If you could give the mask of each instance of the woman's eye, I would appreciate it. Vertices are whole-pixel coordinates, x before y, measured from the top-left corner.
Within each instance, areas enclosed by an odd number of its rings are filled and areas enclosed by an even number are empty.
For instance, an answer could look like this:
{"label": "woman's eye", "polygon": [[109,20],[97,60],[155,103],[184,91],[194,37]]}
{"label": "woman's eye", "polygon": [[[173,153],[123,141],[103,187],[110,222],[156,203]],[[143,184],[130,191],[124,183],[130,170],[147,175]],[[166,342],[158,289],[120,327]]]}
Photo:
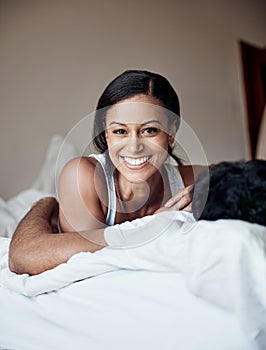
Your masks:
{"label": "woman's eye", "polygon": [[114,132],[112,133],[119,135],[121,135],[126,134],[126,130],[122,129],[117,129],[112,131]]}
{"label": "woman's eye", "polygon": [[155,134],[159,132],[159,129],[154,127],[147,127],[149,128],[144,128],[146,129],[142,130],[142,134],[146,134],[151,135]]}

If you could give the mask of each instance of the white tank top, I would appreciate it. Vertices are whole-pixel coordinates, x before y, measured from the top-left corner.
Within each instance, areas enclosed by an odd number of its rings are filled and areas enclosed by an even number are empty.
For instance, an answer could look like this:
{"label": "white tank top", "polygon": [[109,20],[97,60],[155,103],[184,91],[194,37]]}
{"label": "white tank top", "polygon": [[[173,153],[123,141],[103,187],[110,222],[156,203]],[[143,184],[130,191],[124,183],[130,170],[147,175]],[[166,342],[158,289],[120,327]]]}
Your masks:
{"label": "white tank top", "polygon": [[[112,226],[115,224],[116,208],[116,192],[114,178],[114,171],[115,169],[113,165],[106,155],[107,154],[92,154],[88,156],[95,158],[99,162],[102,167],[103,173],[104,173],[107,186],[108,196],[108,210],[106,218],[106,223],[108,226]],[[165,169],[167,174],[171,192],[171,195],[174,196],[180,189],[184,188],[184,184],[181,176],[176,166],[173,165],[166,161],[164,164]]]}

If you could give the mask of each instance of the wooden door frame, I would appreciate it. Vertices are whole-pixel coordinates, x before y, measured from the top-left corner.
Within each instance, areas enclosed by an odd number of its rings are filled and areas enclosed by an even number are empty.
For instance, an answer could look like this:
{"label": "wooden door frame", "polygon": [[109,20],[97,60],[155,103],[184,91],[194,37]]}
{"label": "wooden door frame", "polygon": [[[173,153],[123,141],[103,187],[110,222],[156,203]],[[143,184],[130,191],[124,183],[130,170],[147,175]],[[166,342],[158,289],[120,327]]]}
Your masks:
{"label": "wooden door frame", "polygon": [[266,101],[266,47],[260,48],[240,40],[240,46],[242,62],[243,73],[245,92],[247,113],[249,133],[250,148],[252,160],[256,157],[256,150],[259,132],[262,120],[263,113]]}

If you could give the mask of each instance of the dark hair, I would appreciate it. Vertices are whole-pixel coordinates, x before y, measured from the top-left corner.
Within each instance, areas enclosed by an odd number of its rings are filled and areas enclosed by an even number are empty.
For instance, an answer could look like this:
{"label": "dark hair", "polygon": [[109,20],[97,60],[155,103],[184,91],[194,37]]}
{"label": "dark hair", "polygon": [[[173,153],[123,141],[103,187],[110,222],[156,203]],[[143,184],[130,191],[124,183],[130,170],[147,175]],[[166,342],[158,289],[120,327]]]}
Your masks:
{"label": "dark hair", "polygon": [[[175,124],[178,130],[180,122],[180,108],[178,96],[173,88],[167,79],[159,74],[140,70],[128,70],[117,77],[106,87],[99,99],[96,109],[93,131],[93,143],[95,147],[100,153],[104,153],[108,148],[105,136],[105,125],[106,113],[109,107],[125,99],[141,94],[155,97],[161,102],[162,106],[169,111],[168,116],[170,122]],[[180,165],[181,163],[179,158],[172,154],[173,150],[171,146],[168,146],[168,152]]]}
{"label": "dark hair", "polygon": [[[221,219],[237,219],[259,224],[266,226],[266,160],[251,160],[253,161],[225,162],[210,166],[209,170],[199,175],[195,182],[193,193],[192,210],[196,219],[214,220]],[[203,198],[209,186],[208,196],[206,204],[202,203]]]}

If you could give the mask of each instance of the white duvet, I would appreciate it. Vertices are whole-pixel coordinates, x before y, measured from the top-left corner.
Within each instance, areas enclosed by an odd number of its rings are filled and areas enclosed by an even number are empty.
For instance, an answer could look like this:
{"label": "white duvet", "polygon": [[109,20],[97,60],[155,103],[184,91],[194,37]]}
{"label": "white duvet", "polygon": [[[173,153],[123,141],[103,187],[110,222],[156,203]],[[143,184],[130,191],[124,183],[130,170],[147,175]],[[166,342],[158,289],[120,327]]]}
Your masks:
{"label": "white duvet", "polygon": [[[235,314],[250,341],[264,349],[266,344],[266,260],[265,256],[266,228],[259,225],[230,220],[222,220],[215,222],[202,221],[197,223],[183,223],[183,216],[179,216],[172,212],[168,212],[163,216],[169,218],[171,225],[164,233],[148,243],[134,248],[124,249],[118,249],[106,248],[95,253],[80,253],[75,255],[66,263],[36,276],[20,275],[11,272],[8,267],[8,253],[9,239],[1,238],[0,261],[0,285],[5,288],[30,297],[64,288],[75,282],[112,272],[122,270],[141,271],[139,270],[164,273],[183,273],[187,288],[195,295],[224,309]],[[161,219],[154,217],[155,222]]]}
{"label": "white duvet", "polygon": [[[232,220],[222,220],[215,222],[200,221],[196,224],[184,222],[184,216],[165,213],[171,224],[165,232],[144,245],[128,249],[118,249],[106,248],[93,254],[89,253],[76,254],[66,263],[36,276],[18,275],[11,272],[8,267],[8,250],[10,238],[0,237],[0,348],[33,350],[58,349],[91,349],[95,350],[116,349],[171,349],[194,350],[198,349],[221,350],[246,350],[266,348],[266,227]],[[3,235],[10,237],[17,222],[32,203],[45,193],[36,188],[24,192],[8,203],[2,202],[0,209],[0,225]]]}

